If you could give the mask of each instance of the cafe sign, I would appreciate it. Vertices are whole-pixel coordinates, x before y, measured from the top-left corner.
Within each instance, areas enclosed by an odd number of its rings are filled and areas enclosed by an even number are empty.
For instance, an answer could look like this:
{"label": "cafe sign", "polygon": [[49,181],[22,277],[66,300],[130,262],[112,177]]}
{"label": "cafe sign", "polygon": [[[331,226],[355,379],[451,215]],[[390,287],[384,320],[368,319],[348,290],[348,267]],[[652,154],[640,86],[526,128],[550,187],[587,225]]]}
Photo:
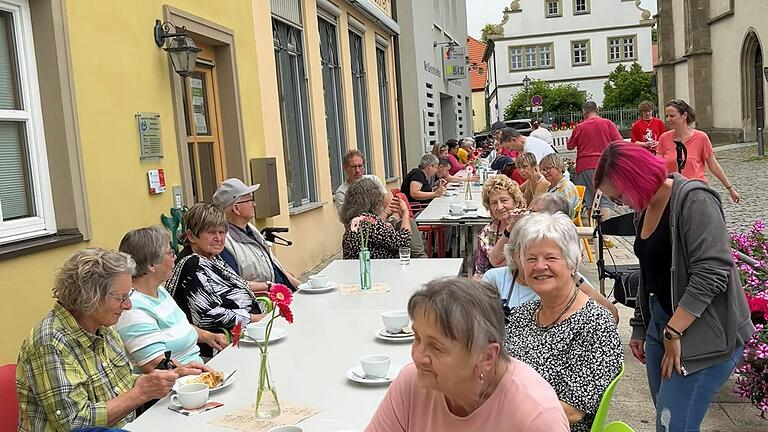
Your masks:
{"label": "cafe sign", "polygon": [[466,47],[460,46],[448,46],[442,48],[443,52],[442,53],[444,78],[448,80],[454,80],[465,79],[467,76],[467,66]]}

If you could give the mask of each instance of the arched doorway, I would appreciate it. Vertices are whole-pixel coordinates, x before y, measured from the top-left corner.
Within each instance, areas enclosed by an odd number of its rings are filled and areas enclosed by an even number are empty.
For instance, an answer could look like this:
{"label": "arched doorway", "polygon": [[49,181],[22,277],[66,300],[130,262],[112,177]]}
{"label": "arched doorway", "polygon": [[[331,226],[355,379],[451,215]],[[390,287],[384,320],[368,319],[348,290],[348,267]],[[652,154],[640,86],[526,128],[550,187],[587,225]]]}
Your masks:
{"label": "arched doorway", "polygon": [[750,29],[747,34],[743,46],[741,60],[742,84],[742,112],[744,136],[745,141],[756,141],[758,129],[765,129],[765,106],[763,66],[764,66],[762,47],[755,31]]}

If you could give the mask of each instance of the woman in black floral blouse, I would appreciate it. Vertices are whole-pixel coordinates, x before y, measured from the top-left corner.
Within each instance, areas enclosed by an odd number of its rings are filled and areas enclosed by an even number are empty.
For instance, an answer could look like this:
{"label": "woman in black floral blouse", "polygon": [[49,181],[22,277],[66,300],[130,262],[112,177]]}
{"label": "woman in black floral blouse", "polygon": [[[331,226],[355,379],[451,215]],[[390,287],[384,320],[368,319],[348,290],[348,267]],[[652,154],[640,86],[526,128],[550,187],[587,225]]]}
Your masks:
{"label": "woman in black floral blouse", "polygon": [[[399,257],[399,248],[411,246],[410,217],[406,203],[392,196],[389,192],[382,193],[380,187],[372,180],[363,178],[351,186],[347,193],[345,201],[339,213],[341,222],[345,225],[345,230],[342,245],[344,259],[357,259],[360,249],[362,229],[368,233],[368,247],[372,259],[393,259]],[[396,229],[383,219],[388,209],[397,214],[402,220],[401,229]],[[372,219],[373,223],[365,223],[356,230],[352,230],[351,221],[360,216],[366,216]]]}
{"label": "woman in black floral blouse", "polygon": [[554,215],[540,213],[527,216],[519,221],[518,247],[525,277],[530,287],[540,298],[512,309],[508,326],[505,348],[509,355],[530,365],[552,386],[559,398],[574,432],[589,432],[604,392],[620,370],[623,359],[622,349],[616,325],[610,312],[577,288],[576,274],[581,256],[577,232],[569,217],[560,213]]}

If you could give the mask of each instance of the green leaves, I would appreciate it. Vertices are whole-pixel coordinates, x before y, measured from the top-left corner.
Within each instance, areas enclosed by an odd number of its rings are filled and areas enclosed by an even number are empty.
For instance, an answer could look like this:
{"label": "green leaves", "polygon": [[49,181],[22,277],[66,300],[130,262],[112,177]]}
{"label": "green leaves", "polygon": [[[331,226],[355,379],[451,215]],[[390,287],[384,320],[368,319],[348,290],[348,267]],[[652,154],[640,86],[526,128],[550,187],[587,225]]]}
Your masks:
{"label": "green leaves", "polygon": [[657,89],[652,84],[653,74],[649,72],[644,72],[641,65],[635,62],[628,68],[623,64],[617,65],[616,69],[610,73],[607,80],[604,85],[604,98],[602,108],[607,110],[627,108],[636,108],[639,103],[644,100],[648,100],[654,102],[658,101]]}
{"label": "green leaves", "polygon": [[592,96],[582,89],[576,84],[568,84],[552,85],[545,81],[537,80],[532,82],[527,91],[523,88],[511,98],[504,112],[504,119],[507,120],[518,118],[527,118],[532,116],[527,109],[529,107],[531,97],[535,95],[540,95],[543,99],[543,110],[546,112],[555,112],[580,111],[583,103]]}

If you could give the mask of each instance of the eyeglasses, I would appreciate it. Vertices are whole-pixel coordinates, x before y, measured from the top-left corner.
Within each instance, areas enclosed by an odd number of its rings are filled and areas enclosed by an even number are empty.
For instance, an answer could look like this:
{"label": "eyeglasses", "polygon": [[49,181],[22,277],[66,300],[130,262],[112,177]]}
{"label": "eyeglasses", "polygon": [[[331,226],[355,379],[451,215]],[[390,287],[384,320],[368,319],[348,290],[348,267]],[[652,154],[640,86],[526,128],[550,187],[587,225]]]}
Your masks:
{"label": "eyeglasses", "polygon": [[242,201],[235,202],[235,204],[243,204],[254,203],[254,199],[252,198],[247,199]]}
{"label": "eyeglasses", "polygon": [[608,199],[614,204],[620,206],[624,206],[624,203],[619,199],[613,197],[607,196]]}
{"label": "eyeglasses", "polygon": [[119,301],[120,306],[124,305],[126,301],[129,301],[131,296],[136,290],[133,286],[128,294],[124,296],[118,296],[114,294],[110,293],[108,293],[109,296]]}
{"label": "eyeglasses", "polygon": [[540,171],[543,172],[547,172],[556,167],[553,164],[552,166],[544,167],[540,168]]}
{"label": "eyeglasses", "polygon": [[173,249],[171,249],[167,251],[163,254],[165,255],[172,258],[175,258],[176,253],[175,252]]}

